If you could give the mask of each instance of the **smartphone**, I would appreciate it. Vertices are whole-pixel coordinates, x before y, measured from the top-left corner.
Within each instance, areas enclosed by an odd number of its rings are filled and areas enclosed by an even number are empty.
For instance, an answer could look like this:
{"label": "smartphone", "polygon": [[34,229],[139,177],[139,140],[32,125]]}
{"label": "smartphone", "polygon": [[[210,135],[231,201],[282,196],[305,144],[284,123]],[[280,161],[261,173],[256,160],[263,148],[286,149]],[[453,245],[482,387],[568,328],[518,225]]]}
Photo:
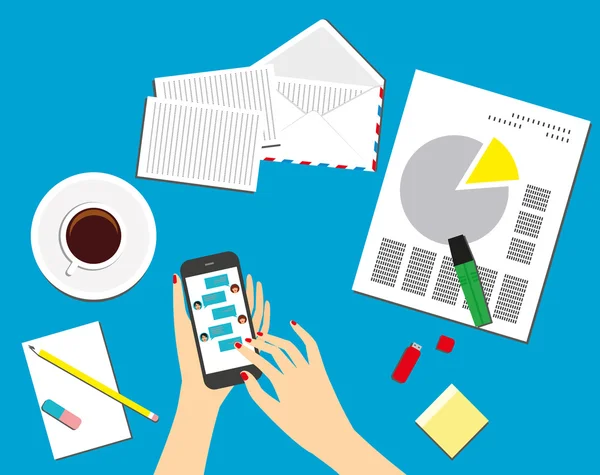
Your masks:
{"label": "smartphone", "polygon": [[238,257],[232,252],[222,253],[186,261],[181,265],[181,275],[204,380],[208,388],[215,389],[243,383],[240,372],[245,371],[251,373],[258,379],[262,374],[260,370],[235,349],[235,342],[244,343],[245,338],[256,338],[249,308],[241,269]]}

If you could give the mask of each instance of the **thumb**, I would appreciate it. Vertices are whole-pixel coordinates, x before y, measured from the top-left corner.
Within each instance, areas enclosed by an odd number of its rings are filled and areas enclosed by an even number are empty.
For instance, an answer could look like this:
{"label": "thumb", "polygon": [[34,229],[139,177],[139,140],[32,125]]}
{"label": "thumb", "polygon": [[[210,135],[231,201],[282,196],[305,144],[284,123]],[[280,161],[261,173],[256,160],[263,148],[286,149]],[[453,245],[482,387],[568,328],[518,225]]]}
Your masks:
{"label": "thumb", "polygon": [[273,419],[272,414],[278,405],[277,401],[264,391],[254,376],[249,372],[243,370],[240,374],[250,396],[253,400],[266,415]]}
{"label": "thumb", "polygon": [[182,287],[181,280],[177,274],[173,274],[173,315],[177,348],[181,358],[183,352],[185,355],[191,351],[190,347],[195,345],[192,327],[190,320],[187,315]]}
{"label": "thumb", "polygon": [[185,304],[181,280],[177,274],[173,274],[173,307],[174,315],[177,324],[177,315],[183,315],[187,317],[185,308]]}

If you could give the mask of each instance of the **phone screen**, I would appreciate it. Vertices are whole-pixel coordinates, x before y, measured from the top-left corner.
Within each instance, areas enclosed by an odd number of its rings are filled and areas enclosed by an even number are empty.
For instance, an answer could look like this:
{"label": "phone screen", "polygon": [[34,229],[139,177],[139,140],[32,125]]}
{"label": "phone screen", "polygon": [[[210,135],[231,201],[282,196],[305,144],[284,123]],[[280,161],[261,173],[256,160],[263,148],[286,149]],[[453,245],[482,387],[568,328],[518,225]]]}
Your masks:
{"label": "phone screen", "polygon": [[186,277],[186,284],[192,309],[192,315],[199,340],[199,344],[206,375],[252,364],[235,349],[234,344],[238,342],[243,344],[244,339],[252,337],[249,321],[250,316],[246,307],[242,286],[237,266],[227,269]]}

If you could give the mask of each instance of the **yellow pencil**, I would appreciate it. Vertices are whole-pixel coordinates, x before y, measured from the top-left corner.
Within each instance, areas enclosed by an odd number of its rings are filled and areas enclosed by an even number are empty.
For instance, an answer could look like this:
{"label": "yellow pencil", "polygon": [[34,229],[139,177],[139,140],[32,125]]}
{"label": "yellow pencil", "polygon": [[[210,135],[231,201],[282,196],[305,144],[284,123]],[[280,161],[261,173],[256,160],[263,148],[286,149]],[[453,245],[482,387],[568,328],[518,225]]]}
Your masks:
{"label": "yellow pencil", "polygon": [[42,349],[38,352],[33,346],[29,345],[29,348],[37,355],[47,361],[94,388],[124,405],[153,421],[157,422],[159,417],[147,409],[131,400],[114,390],[72,366],[55,356]]}

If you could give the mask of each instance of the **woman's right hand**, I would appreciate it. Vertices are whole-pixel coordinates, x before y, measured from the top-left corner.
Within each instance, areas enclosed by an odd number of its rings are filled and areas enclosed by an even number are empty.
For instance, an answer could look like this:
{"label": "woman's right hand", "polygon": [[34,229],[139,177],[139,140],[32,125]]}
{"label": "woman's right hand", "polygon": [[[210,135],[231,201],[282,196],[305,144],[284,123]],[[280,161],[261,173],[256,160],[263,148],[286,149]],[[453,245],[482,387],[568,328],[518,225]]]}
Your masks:
{"label": "woman's right hand", "polygon": [[272,383],[279,400],[273,398],[263,390],[252,374],[245,372],[240,373],[250,395],[257,405],[287,434],[301,446],[316,456],[339,473],[357,474],[376,473],[381,475],[402,473],[378,453],[354,431],[336,395],[325,370],[317,344],[310,334],[293,320],[291,326],[305,344],[308,361],[292,342],[272,335],[257,333],[258,339],[246,339],[247,344],[264,352],[271,354],[278,367],[273,365],[249,347],[236,342],[236,348],[252,363],[259,368]]}

